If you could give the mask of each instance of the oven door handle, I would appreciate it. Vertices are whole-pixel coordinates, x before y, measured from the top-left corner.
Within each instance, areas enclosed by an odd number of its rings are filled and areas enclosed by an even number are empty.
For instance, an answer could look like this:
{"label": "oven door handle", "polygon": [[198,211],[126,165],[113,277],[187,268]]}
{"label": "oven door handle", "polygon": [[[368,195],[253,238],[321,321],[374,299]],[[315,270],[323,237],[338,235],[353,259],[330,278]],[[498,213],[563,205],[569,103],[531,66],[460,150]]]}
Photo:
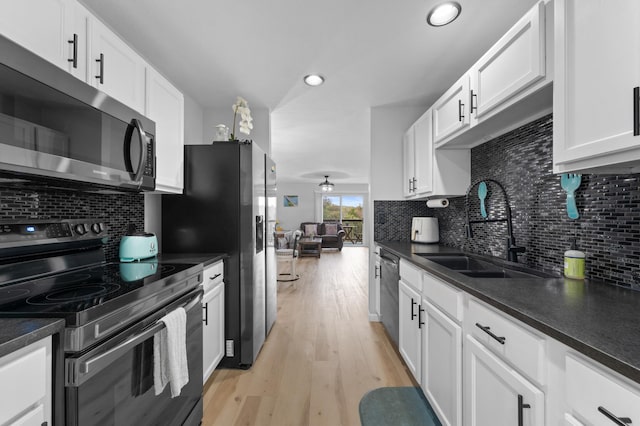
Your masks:
{"label": "oven door handle", "polygon": [[[79,386],[90,377],[107,367],[113,362],[137,345],[143,342],[158,332],[165,328],[165,324],[160,322],[156,322],[112,348],[87,360],[73,359],[67,360],[67,372],[65,382],[65,386]],[[199,291],[194,299],[182,306],[187,311],[201,304],[202,295],[202,291]]]}

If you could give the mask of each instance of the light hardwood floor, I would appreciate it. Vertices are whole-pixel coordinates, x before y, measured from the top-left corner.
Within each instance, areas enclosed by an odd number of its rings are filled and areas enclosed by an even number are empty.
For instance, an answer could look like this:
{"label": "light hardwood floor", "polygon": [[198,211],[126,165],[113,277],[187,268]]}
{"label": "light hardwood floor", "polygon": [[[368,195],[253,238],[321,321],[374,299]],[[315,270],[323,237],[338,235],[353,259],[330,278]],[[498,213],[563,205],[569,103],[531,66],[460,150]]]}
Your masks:
{"label": "light hardwood floor", "polygon": [[390,343],[380,323],[373,323],[368,321],[368,249],[364,247],[345,247],[342,252],[325,250],[320,258],[300,258],[297,264],[300,280],[290,283],[278,283],[278,315],[277,320],[261,351],[255,364],[247,371],[226,369],[216,370],[205,386],[203,425],[332,425],[359,425],[358,403],[366,391],[385,386],[410,386],[414,385],[400,357]]}

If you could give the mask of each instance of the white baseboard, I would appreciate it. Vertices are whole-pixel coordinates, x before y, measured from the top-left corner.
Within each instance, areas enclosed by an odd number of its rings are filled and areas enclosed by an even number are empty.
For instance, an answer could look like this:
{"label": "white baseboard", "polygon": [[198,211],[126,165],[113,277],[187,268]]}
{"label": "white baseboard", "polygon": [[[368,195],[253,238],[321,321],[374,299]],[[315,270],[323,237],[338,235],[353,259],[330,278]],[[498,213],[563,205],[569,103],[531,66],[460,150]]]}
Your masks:
{"label": "white baseboard", "polygon": [[372,322],[381,322],[379,315],[380,314],[374,313],[369,313],[369,321]]}

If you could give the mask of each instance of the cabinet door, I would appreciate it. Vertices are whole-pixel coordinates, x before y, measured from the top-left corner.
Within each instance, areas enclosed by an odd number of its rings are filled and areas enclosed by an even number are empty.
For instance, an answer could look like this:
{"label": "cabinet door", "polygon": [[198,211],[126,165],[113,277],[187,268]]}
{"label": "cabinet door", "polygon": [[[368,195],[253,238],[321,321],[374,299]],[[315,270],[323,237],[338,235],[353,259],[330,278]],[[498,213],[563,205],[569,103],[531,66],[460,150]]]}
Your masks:
{"label": "cabinet door", "polygon": [[90,84],[137,111],[144,113],[145,70],[146,64],[144,60],[114,33],[97,19],[93,19],[90,24],[91,28],[90,64]]}
{"label": "cabinet door", "polygon": [[471,426],[504,425],[540,426],[544,425],[544,394],[514,370],[505,364],[472,337],[468,335],[465,342],[464,397],[464,409],[465,423]]}
{"label": "cabinet door", "polygon": [[42,403],[37,406],[30,408],[28,412],[24,415],[10,424],[13,426],[37,426],[48,425],[46,416],[45,407]]}
{"label": "cabinet door", "polygon": [[430,108],[424,115],[420,117],[414,125],[414,161],[415,159],[414,173],[415,179],[414,192],[419,195],[427,194],[433,192],[433,168],[434,154],[432,128],[432,111]]}
{"label": "cabinet door", "polygon": [[414,126],[412,126],[405,134],[403,138],[403,194],[406,198],[414,195],[414,191],[413,191],[415,179],[415,149]]}
{"label": "cabinet door", "polygon": [[202,299],[203,313],[203,384],[207,381],[224,355],[224,284],[220,283],[212,290],[206,293]]}
{"label": "cabinet door", "polygon": [[[68,71],[77,70],[78,76],[84,80],[86,76],[86,18],[76,14],[76,9],[83,10],[74,0],[25,0],[21,1],[3,1],[0,17],[0,30],[3,35],[50,62]],[[79,68],[73,68],[73,63],[68,61],[73,58],[73,45],[68,41],[73,41],[73,34],[77,34],[78,46],[77,52],[80,56],[76,62]],[[76,23],[76,18],[80,20]]]}
{"label": "cabinet door", "polygon": [[544,2],[540,2],[512,27],[471,69],[471,86],[470,111],[475,119],[480,119],[495,108],[500,106],[521,91],[545,76],[545,9]]}
{"label": "cabinet door", "polygon": [[584,424],[580,422],[568,413],[565,413],[564,418],[564,425],[567,426],[584,426]]}
{"label": "cabinet door", "polygon": [[635,425],[640,424],[640,394],[637,390],[618,380],[603,370],[574,356],[566,356],[566,399],[567,405],[571,412],[589,424],[613,425],[617,423],[611,418],[627,418],[631,420],[627,424]]}
{"label": "cabinet door", "polygon": [[[380,284],[381,270],[381,262],[379,256],[380,255],[376,255],[374,263],[374,268],[373,291],[373,295],[375,295],[379,295],[381,290]],[[380,301],[379,297],[375,298],[373,299],[370,298],[370,312],[375,312],[380,313]],[[376,252],[379,252],[379,248],[376,246]]]}
{"label": "cabinet door", "polygon": [[448,90],[442,96],[433,106],[433,133],[434,141],[436,145],[448,138],[461,132],[468,127],[470,122],[468,109],[469,105],[469,73],[465,74]]}
{"label": "cabinet door", "polygon": [[[18,424],[32,424],[36,420],[44,419],[39,424],[45,421],[51,422],[52,404],[52,337],[47,337],[0,358],[0,407],[0,424],[7,424],[12,419],[19,419]],[[16,392],[16,384],[19,384],[19,392]]]}
{"label": "cabinet door", "polygon": [[422,388],[442,423],[447,426],[462,426],[462,327],[450,319],[438,309],[423,299],[426,317],[422,345],[423,360],[422,367]]}
{"label": "cabinet door", "polygon": [[183,188],[184,122],[184,99],[183,94],[161,75],[150,67],[147,69],[146,88],[146,115],[156,123],[156,191],[182,193]]}
{"label": "cabinet door", "polygon": [[634,122],[640,118],[634,115],[634,103],[638,101],[638,96],[634,94],[634,89],[640,86],[640,3],[636,0],[620,0],[615,2],[615,8],[605,1],[557,0],[554,7],[556,23],[555,44],[554,119],[554,171],[559,172],[592,168],[640,160],[640,135],[634,135]]}
{"label": "cabinet door", "polygon": [[421,299],[418,293],[401,280],[399,283],[399,351],[418,384],[421,379],[421,352],[422,348],[421,339],[421,323],[424,319],[423,309],[421,306]]}

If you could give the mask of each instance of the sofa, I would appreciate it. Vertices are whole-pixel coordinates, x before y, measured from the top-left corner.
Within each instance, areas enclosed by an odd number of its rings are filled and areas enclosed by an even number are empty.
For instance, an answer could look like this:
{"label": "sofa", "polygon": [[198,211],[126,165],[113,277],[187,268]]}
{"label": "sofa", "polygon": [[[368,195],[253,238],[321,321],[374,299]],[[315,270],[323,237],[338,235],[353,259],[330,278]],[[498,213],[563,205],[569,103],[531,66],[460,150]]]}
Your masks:
{"label": "sofa", "polygon": [[345,232],[342,227],[342,224],[338,222],[324,222],[320,223],[314,222],[302,222],[299,229],[303,232],[305,238],[312,234],[322,239],[321,248],[336,248],[341,251],[343,246],[343,241],[345,236]]}

